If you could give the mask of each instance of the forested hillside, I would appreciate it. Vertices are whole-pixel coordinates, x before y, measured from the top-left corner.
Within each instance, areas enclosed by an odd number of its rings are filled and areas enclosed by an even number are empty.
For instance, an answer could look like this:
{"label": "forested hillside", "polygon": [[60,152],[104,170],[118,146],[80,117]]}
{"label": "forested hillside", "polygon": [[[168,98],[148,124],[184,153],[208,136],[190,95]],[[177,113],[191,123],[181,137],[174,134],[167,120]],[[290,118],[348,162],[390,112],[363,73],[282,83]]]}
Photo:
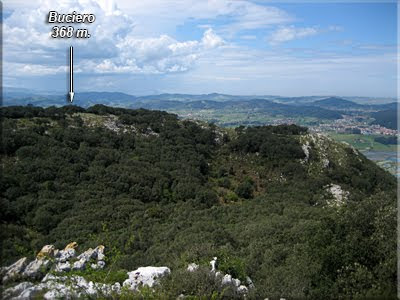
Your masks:
{"label": "forested hillside", "polygon": [[[180,120],[174,115],[159,111],[133,110],[96,105],[87,109],[74,106],[41,108],[35,107],[1,107],[2,121],[1,235],[2,245],[2,266],[22,256],[32,256],[45,244],[54,244],[60,248],[74,240],[84,249],[104,244],[114,262],[108,265],[109,271],[129,270],[148,265],[166,265],[177,272],[193,262],[206,266],[214,255],[219,258],[219,269],[241,279],[250,276],[256,288],[249,294],[250,298],[337,298],[396,297],[396,179],[353,149],[323,136],[310,134],[306,128],[290,125],[224,129],[205,123]],[[176,276],[165,280],[161,288],[166,298],[175,298],[182,293],[210,298],[215,293],[205,280],[198,277],[190,290],[187,275],[178,272]],[[224,298],[224,291],[218,291],[218,296]]]}
{"label": "forested hillside", "polygon": [[397,129],[397,117],[398,109],[396,108],[392,108],[394,109],[390,109],[373,113],[372,112],[372,117],[376,119],[375,120],[374,124],[376,124],[392,129]]}

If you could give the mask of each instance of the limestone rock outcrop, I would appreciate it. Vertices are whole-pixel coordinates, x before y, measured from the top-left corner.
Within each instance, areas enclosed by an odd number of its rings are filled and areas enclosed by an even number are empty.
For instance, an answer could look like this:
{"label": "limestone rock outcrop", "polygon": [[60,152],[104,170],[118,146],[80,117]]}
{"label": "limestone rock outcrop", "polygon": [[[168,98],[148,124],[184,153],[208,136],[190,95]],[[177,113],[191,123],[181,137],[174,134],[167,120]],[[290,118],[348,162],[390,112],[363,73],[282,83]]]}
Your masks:
{"label": "limestone rock outcrop", "polygon": [[144,286],[152,287],[158,283],[158,279],[167,275],[171,273],[170,269],[167,267],[154,267],[148,266],[150,267],[141,267],[133,271],[128,273],[129,278],[123,282],[123,286],[128,288],[132,290],[137,290],[139,287]]}
{"label": "limestone rock outcrop", "polygon": [[63,272],[68,272],[72,270],[82,270],[89,266],[95,269],[101,269],[105,267],[105,256],[104,251],[105,249],[103,245],[98,246],[94,249],[89,249],[76,257],[76,249],[78,245],[75,241],[66,246],[63,250],[59,250],[54,247],[54,245],[45,245],[39,252],[33,261],[29,262],[26,257],[20,259],[12,265],[1,268],[2,283],[4,284],[16,279],[35,279],[35,280],[43,278],[49,270],[62,273]]}
{"label": "limestone rock outcrop", "polygon": [[[8,287],[3,289],[2,299],[34,299],[39,298],[43,299],[116,298],[123,296],[125,292],[133,293],[140,292],[142,287],[153,289],[160,284],[160,279],[172,273],[168,267],[158,267],[152,266],[140,267],[133,271],[127,273],[128,279],[124,280],[122,285],[118,282],[108,284],[104,283],[94,282],[70,272],[74,270],[83,270],[89,267],[93,271],[104,268],[106,264],[105,247],[101,245],[94,249],[90,248],[77,256],[77,243],[70,243],[62,250],[58,250],[52,245],[44,246],[33,261],[29,262],[27,258],[22,258],[10,266],[1,268],[2,284]],[[234,278],[229,274],[225,274],[218,270],[217,257],[214,257],[210,263],[211,269],[205,266],[201,267],[194,263],[189,264],[186,270],[188,272],[198,272],[200,268],[205,268],[221,287],[230,287],[239,295],[245,297],[254,286],[250,278],[245,279],[246,283],[242,283],[239,279]],[[180,298],[185,299],[183,293]]]}
{"label": "limestone rock outcrop", "polygon": [[27,260],[28,261],[26,257],[23,257],[13,264],[7,267],[2,268],[2,270],[3,280],[2,278],[3,283],[7,283],[9,281],[14,279],[19,276],[25,268],[27,264]]}

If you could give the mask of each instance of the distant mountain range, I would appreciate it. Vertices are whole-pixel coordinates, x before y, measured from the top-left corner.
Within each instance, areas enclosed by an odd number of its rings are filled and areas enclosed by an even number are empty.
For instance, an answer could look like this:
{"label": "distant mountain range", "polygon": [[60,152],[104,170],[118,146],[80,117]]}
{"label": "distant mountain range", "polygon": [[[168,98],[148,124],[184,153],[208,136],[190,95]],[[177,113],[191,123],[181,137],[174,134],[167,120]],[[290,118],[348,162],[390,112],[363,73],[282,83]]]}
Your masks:
{"label": "distant mountain range", "polygon": [[[269,95],[263,96],[244,96],[220,94],[216,93],[196,95],[184,94],[166,94],[142,96],[135,96],[118,92],[83,92],[75,94],[74,104],[83,107],[88,107],[98,104],[102,104],[115,107],[136,108],[142,108],[174,112],[207,110],[220,111],[226,111],[255,112],[273,116],[294,117],[310,117],[322,119],[341,119],[343,112],[360,111],[376,112],[384,110],[396,110],[397,102],[378,104],[361,104],[349,100],[336,97],[309,96],[301,97],[285,97]],[[3,106],[22,105],[29,105],[46,107],[49,106],[62,106],[68,104],[66,95],[48,94],[43,93],[39,94],[25,89],[15,89],[5,88],[3,95]]]}

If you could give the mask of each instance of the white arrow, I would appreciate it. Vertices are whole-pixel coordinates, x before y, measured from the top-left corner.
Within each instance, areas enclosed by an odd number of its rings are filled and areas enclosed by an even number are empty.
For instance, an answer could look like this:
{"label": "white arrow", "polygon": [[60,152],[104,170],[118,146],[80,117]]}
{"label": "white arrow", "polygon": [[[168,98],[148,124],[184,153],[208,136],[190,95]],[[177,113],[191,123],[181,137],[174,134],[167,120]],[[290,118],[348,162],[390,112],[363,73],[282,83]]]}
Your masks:
{"label": "white arrow", "polygon": [[69,97],[71,104],[73,101],[74,96],[73,83],[73,48],[74,47],[70,46],[70,86]]}

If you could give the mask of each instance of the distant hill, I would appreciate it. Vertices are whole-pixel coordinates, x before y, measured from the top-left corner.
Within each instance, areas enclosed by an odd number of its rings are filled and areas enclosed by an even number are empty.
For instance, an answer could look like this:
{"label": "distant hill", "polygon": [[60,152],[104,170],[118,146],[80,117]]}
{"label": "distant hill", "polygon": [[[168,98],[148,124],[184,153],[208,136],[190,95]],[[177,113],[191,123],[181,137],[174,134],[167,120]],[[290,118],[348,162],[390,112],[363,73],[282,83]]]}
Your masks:
{"label": "distant hill", "polygon": [[[217,112],[218,114],[235,113],[245,114],[250,113],[257,113],[267,117],[297,118],[340,119],[344,111],[364,111],[371,112],[392,109],[396,109],[396,103],[365,105],[337,97],[328,97],[321,99],[321,96],[285,97],[268,95],[264,96],[243,96],[222,94],[216,93],[195,95],[187,94],[167,94],[140,96],[135,96],[118,92],[94,92],[76,92],[73,104],[86,108],[98,104],[110,105],[115,107],[152,109],[178,113],[183,115],[202,110],[209,112]],[[5,88],[3,106],[24,105],[29,105],[46,107],[51,106],[62,106],[68,104],[66,95],[56,94],[52,95],[44,92],[32,92],[26,89]]]}
{"label": "distant hill", "polygon": [[249,100],[240,100],[218,101],[205,100],[197,101],[166,101],[168,100],[139,101],[133,102],[130,108],[160,109],[169,111],[194,110],[213,110],[222,111],[226,110],[242,112],[254,112],[265,113],[265,115],[291,117],[312,117],[324,119],[339,119],[342,117],[341,113],[323,108],[312,106],[303,105],[301,106],[296,106],[274,102],[269,100],[261,99],[253,99]]}
{"label": "distant hill", "polygon": [[379,110],[392,109],[396,108],[397,104],[396,102],[380,104],[361,104],[348,100],[342,98],[334,97],[331,97],[312,102],[310,105],[331,109],[336,110],[350,110],[354,109],[359,110]]}
{"label": "distant hill", "polygon": [[373,113],[371,115],[375,120],[373,124],[377,124],[390,129],[397,129],[397,109],[388,109],[390,110],[385,110]]}
{"label": "distant hill", "polygon": [[[36,106],[62,106],[67,104],[67,94],[63,95],[55,94],[53,95],[37,94],[25,91],[6,91],[4,94],[3,105],[7,106],[18,105],[26,105],[30,104]],[[83,107],[88,107],[97,104],[102,104],[106,103],[110,105],[119,106],[129,106],[137,97],[128,94],[117,92],[82,92],[80,93],[75,93],[74,103]]]}
{"label": "distant hill", "polygon": [[313,102],[312,105],[328,108],[346,109],[353,108],[359,108],[364,106],[351,101],[336,97],[330,97],[325,99],[324,99]]}

